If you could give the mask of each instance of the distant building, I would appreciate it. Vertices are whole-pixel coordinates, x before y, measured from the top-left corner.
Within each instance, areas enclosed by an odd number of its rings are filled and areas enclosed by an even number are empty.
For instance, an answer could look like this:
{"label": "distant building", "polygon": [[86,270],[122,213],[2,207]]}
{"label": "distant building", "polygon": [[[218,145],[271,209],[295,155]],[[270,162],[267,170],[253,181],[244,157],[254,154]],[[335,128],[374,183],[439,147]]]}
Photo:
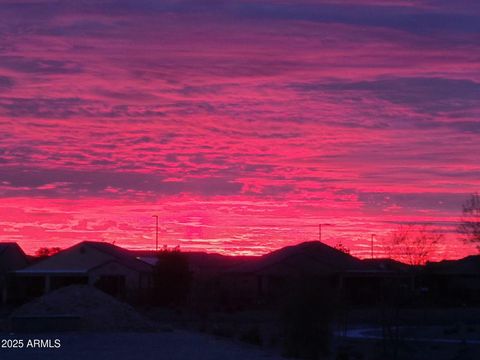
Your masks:
{"label": "distant building", "polygon": [[457,305],[480,304],[480,255],[473,255],[457,260],[447,260],[431,263],[427,263],[424,269],[422,279],[423,285],[431,298],[443,302],[448,305],[452,304]]}
{"label": "distant building", "polygon": [[17,243],[11,243],[7,242],[5,243],[0,243],[0,301],[3,304],[7,302],[7,292],[9,276],[10,272],[24,268],[28,265],[28,259],[27,257],[21,248]]}
{"label": "distant building", "polygon": [[260,257],[257,261],[253,261],[233,267],[224,273],[222,281],[222,290],[229,302],[236,304],[261,303],[277,302],[300,286],[309,287],[314,287],[326,295],[341,296],[349,301],[357,304],[371,302],[375,302],[385,288],[385,284],[392,284],[409,290],[413,288],[413,277],[407,270],[408,266],[403,264],[388,260],[374,262],[361,260],[318,241],[314,241],[286,247]]}
{"label": "distant building", "polygon": [[26,298],[34,297],[58,288],[74,284],[88,284],[99,288],[112,295],[119,297],[134,297],[139,296],[145,291],[151,288],[153,266],[138,259],[127,250],[108,243],[87,241],[82,242],[16,272],[18,283],[23,285]]}
{"label": "distant building", "polygon": [[375,259],[366,259],[362,260],[363,266],[361,270],[348,271],[343,274],[343,296],[347,299],[349,303],[359,305],[372,305],[387,302],[403,301],[404,298],[412,296],[415,289],[416,281],[415,283],[416,276],[415,267],[387,258],[379,258]]}
{"label": "distant building", "polygon": [[342,287],[342,274],[348,271],[364,269],[361,260],[318,241],[312,241],[293,246],[289,246],[265,255],[254,261],[231,268],[225,273],[222,283],[229,298],[233,299],[233,303],[264,302],[276,301],[289,293],[292,286],[304,283],[322,287],[326,290],[336,291]]}

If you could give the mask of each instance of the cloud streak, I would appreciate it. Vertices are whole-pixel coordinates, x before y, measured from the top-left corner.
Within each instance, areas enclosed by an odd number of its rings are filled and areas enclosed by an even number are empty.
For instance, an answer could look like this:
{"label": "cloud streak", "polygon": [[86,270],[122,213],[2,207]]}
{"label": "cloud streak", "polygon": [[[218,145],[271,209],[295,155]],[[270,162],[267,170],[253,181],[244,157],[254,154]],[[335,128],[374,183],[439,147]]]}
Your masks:
{"label": "cloud streak", "polygon": [[365,244],[371,233],[386,234],[398,222],[434,222],[447,231],[451,249],[444,256],[450,257],[473,251],[456,240],[452,225],[459,218],[462,199],[479,187],[480,74],[478,70],[480,9],[474,1],[451,2],[427,0],[272,1],[66,1],[1,1],[0,85],[0,240],[17,240],[31,252],[39,245],[64,246],[83,239],[101,239],[136,248],[148,247],[152,238],[151,215],[157,212],[163,220],[162,240],[185,248],[238,253],[260,253],[292,243],[317,238],[318,222],[335,223],[324,238],[333,244],[341,240],[359,256],[366,255]]}

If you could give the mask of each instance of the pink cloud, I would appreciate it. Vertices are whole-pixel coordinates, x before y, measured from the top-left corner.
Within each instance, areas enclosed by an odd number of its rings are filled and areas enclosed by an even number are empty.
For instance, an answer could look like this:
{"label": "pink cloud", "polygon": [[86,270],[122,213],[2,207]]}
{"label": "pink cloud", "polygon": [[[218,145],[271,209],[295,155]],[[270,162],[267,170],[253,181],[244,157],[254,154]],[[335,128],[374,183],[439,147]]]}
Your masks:
{"label": "pink cloud", "polygon": [[[367,256],[370,233],[384,234],[402,222],[434,222],[448,233],[450,245],[438,257],[453,257],[473,251],[457,240],[453,223],[459,219],[462,200],[479,188],[478,133],[480,76],[474,14],[430,1],[384,1],[304,2],[294,10],[292,2],[240,2],[211,12],[207,3],[169,2],[150,9],[148,2],[139,1],[128,8],[88,4],[76,9],[65,3],[45,12],[35,5],[0,2],[8,17],[3,25],[8,34],[0,43],[0,240],[17,240],[30,252],[46,244],[63,247],[84,239],[110,241],[134,248],[152,247],[152,213],[162,217],[162,240],[171,246],[239,254],[260,253],[292,243],[316,238],[318,222],[333,223],[323,238],[333,244],[341,240],[359,256]],[[413,14],[423,21],[409,25],[405,16]]]}

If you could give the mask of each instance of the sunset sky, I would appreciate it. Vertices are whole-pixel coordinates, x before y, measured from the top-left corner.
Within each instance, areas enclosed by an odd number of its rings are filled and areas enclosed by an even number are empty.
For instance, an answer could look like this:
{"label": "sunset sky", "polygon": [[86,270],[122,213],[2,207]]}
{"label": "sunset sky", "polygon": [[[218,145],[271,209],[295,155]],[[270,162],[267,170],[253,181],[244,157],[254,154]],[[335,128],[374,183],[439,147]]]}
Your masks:
{"label": "sunset sky", "polygon": [[382,256],[382,241],[388,232],[403,223],[432,223],[447,234],[434,258],[457,258],[476,250],[462,242],[455,231],[463,201],[480,188],[480,2],[476,0],[342,0],[337,1],[291,0],[157,0],[0,0],[0,241],[17,241],[30,254],[43,245],[65,247],[83,240],[107,241],[134,249],[155,246],[155,214],[160,217],[160,243],[185,249],[236,254],[259,254],[291,244],[318,239],[318,224],[323,223],[323,240],[331,246],[341,241],[356,256],[370,256],[370,234],[376,234],[375,255]]}

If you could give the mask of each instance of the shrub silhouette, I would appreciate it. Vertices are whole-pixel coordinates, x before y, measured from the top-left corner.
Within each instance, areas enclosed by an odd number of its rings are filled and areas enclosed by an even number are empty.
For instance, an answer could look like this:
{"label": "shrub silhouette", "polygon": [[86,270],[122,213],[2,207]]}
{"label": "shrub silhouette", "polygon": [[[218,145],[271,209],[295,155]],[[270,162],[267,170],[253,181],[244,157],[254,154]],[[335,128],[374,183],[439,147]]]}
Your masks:
{"label": "shrub silhouette", "polygon": [[40,248],[36,250],[35,255],[38,259],[42,259],[54,255],[62,250],[60,247],[40,247]]}
{"label": "shrub silhouette", "polygon": [[170,250],[165,248],[158,253],[158,261],[154,268],[154,274],[153,278],[154,286],[154,293],[153,300],[157,305],[166,306],[178,306],[184,304],[187,298],[189,292],[192,279],[192,275],[189,269],[188,258],[177,248]]}
{"label": "shrub silhouette", "polygon": [[331,331],[330,326],[334,311],[333,300],[333,292],[325,288],[313,288],[312,283],[305,280],[298,283],[291,288],[289,292],[291,295],[286,298],[281,310],[281,318],[284,340],[284,352],[286,356],[307,359],[317,359],[324,355],[328,355],[330,349]]}

